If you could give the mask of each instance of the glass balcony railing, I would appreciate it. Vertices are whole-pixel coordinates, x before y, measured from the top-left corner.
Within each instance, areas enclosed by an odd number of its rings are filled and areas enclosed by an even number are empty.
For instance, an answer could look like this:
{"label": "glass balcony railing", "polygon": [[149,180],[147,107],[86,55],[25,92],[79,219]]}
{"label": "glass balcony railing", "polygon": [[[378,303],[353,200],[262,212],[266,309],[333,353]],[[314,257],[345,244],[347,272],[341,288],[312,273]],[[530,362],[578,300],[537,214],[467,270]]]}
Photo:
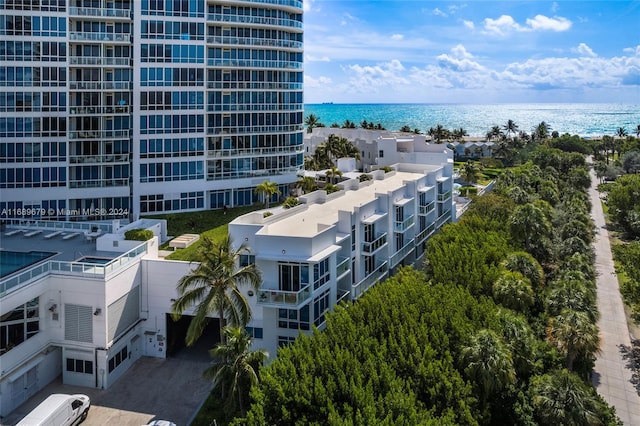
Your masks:
{"label": "glass balcony railing", "polygon": [[408,243],[393,255],[390,260],[390,267],[392,268],[396,266],[398,264],[413,250],[414,246],[414,241],[412,240]]}
{"label": "glass balcony railing", "polygon": [[303,47],[303,43],[299,41],[289,40],[280,40],[263,38],[220,36],[211,36],[207,38],[207,43],[212,44],[238,45],[247,46],[258,46],[279,47],[300,49]]}
{"label": "glass balcony railing", "polygon": [[447,192],[440,194],[438,194],[438,201],[440,202],[448,200],[450,198],[451,198],[452,191],[447,191]]}
{"label": "glass balcony railing", "polygon": [[100,139],[123,138],[130,138],[130,130],[126,130],[108,130],[104,131],[94,130],[74,131],[70,131],[68,134],[70,139]]}
{"label": "glass balcony railing", "polygon": [[72,16],[104,17],[123,18],[130,18],[133,12],[129,9],[103,8],[81,7],[69,7],[69,14]]}
{"label": "glass balcony railing", "polygon": [[430,225],[418,234],[415,239],[416,244],[420,244],[421,243],[427,238],[432,235],[435,230],[435,223],[433,223]]}
{"label": "glass balcony railing", "polygon": [[350,258],[348,257],[343,258],[339,257],[338,258],[338,263],[336,269],[336,277],[339,277],[350,270],[351,268]]}
{"label": "glass balcony railing", "polygon": [[130,42],[131,37],[131,33],[111,33],[89,32],[70,32],[69,36],[71,40],[76,40],[83,41],[81,40],[94,41],[122,42]]}
{"label": "glass balcony railing", "polygon": [[401,222],[394,222],[394,231],[399,232],[403,232],[407,230],[409,228],[414,225],[414,215],[411,215],[411,216],[405,219]]}
{"label": "glass balcony railing", "polygon": [[428,204],[419,206],[419,214],[421,215],[425,215],[434,210],[435,206],[435,201],[433,201],[429,203]]}
{"label": "glass balcony railing", "polygon": [[133,260],[147,253],[147,242],[144,243],[115,258],[104,265],[70,261],[60,261],[50,260],[27,269],[19,273],[0,280],[0,298],[4,296],[8,291],[13,291],[21,287],[28,285],[36,279],[49,274],[56,275],[77,275],[92,278],[104,278],[128,264]]}
{"label": "glass balcony railing", "polygon": [[451,212],[449,211],[447,211],[439,217],[438,218],[435,223],[436,227],[438,228],[440,227],[451,219]]}
{"label": "glass balcony railing", "polygon": [[294,307],[309,299],[311,292],[310,285],[307,285],[298,291],[287,291],[275,289],[267,289],[265,288],[258,290],[257,297],[258,304],[269,305],[276,305],[281,306]]}
{"label": "glass balcony railing", "polygon": [[129,90],[132,88],[132,84],[130,82],[120,81],[103,82],[91,81],[71,81],[69,84],[71,90]]}
{"label": "glass balcony railing", "polygon": [[373,253],[382,247],[387,244],[387,233],[382,233],[377,236],[373,241],[369,242],[363,242],[362,251],[369,254]]}
{"label": "glass balcony railing", "polygon": [[88,57],[70,57],[69,61],[71,65],[92,65],[129,66],[131,65],[132,61],[130,58],[118,57]]}
{"label": "glass balcony railing", "polygon": [[383,279],[384,279],[388,271],[388,261],[379,262],[374,270],[362,280],[356,284],[352,285],[352,290],[351,292],[353,300],[359,297],[365,292],[374,284]]}

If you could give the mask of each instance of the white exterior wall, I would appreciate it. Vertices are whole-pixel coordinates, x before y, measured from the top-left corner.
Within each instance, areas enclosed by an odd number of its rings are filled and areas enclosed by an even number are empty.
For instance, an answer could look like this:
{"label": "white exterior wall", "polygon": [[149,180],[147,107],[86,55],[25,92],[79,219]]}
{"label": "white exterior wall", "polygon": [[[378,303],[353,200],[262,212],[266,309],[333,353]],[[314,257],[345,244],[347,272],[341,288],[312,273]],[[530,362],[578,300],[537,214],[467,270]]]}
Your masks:
{"label": "white exterior wall", "polygon": [[[148,300],[147,288],[142,286],[144,276],[141,258],[122,258],[121,266],[103,277],[91,274],[71,273],[49,273],[31,282],[26,282],[14,290],[0,296],[0,316],[37,297],[39,301],[39,332],[0,356],[0,416],[6,416],[29,397],[62,373],[64,384],[103,388],[111,386],[142,354],[142,325],[146,322],[139,320],[131,324],[111,341],[108,336],[109,305],[126,295],[132,290],[141,289],[140,300]],[[91,323],[91,338],[88,342],[69,340],[65,334],[66,305],[80,305],[89,310]],[[96,241],[97,250],[110,251],[118,250],[120,254],[140,245],[139,241],[118,241],[118,247],[113,247],[113,241],[119,237],[108,233]],[[91,362],[92,371],[87,374],[66,370],[66,358]],[[127,350],[119,365],[109,372],[109,360],[127,346]],[[147,242],[147,257],[157,257],[158,242],[156,237]],[[139,318],[149,314],[138,309]],[[24,390],[19,392],[19,384],[24,384]],[[172,284],[175,292],[175,280]]]}

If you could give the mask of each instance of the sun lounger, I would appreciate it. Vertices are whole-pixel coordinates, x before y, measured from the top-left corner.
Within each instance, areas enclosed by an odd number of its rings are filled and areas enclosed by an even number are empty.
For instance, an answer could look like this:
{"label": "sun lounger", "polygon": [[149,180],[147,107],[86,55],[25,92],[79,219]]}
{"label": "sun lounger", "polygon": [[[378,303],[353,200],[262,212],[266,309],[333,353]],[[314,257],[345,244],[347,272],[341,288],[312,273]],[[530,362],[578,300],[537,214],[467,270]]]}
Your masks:
{"label": "sun lounger", "polygon": [[34,230],[24,234],[25,235],[23,236],[28,238],[39,234],[42,233],[42,230]]}
{"label": "sun lounger", "polygon": [[11,236],[16,235],[16,234],[25,232],[25,230],[23,229],[14,229],[16,230],[12,230],[5,233],[5,236]]}
{"label": "sun lounger", "polygon": [[79,235],[79,233],[71,233],[61,238],[64,240],[68,240],[73,238]]}
{"label": "sun lounger", "polygon": [[45,239],[50,239],[55,237],[63,233],[61,232],[63,231],[56,231],[54,232],[53,232],[44,236]]}

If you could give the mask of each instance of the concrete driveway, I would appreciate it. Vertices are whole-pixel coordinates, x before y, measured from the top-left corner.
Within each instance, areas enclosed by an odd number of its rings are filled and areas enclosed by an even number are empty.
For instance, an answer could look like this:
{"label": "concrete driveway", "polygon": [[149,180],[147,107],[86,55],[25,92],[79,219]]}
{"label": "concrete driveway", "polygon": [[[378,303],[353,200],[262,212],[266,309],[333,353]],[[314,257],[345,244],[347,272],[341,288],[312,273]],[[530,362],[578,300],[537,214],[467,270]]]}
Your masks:
{"label": "concrete driveway", "polygon": [[209,364],[206,354],[184,351],[174,358],[160,359],[145,357],[140,359],[108,391],[67,385],[63,385],[59,377],[17,409],[9,416],[2,420],[2,425],[14,425],[48,396],[54,393],[82,393],[90,396],[92,406],[83,426],[102,426],[107,425],[130,426],[139,426],[158,419],[171,420],[179,426],[186,426],[209,394],[212,384],[201,376]]}

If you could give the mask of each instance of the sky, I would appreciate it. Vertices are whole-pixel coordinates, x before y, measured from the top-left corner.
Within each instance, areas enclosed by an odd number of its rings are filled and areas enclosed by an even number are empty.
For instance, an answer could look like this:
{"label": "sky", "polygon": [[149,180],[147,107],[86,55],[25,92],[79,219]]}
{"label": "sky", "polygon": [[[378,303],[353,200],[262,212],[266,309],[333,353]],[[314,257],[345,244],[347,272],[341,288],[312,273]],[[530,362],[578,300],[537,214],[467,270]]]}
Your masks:
{"label": "sky", "polygon": [[305,103],[465,103],[470,104],[548,102],[595,102],[640,104],[640,1],[478,1],[358,0],[304,0],[305,84]]}

